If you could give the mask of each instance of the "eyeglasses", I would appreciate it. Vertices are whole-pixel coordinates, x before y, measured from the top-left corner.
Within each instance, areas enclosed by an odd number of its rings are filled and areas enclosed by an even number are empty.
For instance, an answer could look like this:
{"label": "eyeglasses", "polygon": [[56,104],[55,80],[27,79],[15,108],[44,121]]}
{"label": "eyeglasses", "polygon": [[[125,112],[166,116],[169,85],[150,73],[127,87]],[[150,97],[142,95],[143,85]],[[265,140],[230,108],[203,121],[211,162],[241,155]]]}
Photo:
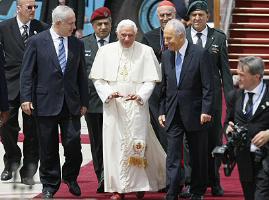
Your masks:
{"label": "eyeglasses", "polygon": [[[27,6],[26,4],[25,6],[28,10],[32,10],[33,8],[36,9],[38,8],[38,5],[29,5]],[[21,6],[22,6],[22,5],[21,4]]]}

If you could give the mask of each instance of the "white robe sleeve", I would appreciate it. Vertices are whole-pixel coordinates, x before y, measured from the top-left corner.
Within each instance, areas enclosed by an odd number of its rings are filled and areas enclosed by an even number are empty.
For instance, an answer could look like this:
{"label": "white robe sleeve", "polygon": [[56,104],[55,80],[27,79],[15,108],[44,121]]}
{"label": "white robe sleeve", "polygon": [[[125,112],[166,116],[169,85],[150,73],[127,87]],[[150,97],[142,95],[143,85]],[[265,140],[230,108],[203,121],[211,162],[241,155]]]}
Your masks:
{"label": "white robe sleeve", "polygon": [[142,101],[143,105],[146,101],[147,102],[151,95],[155,86],[155,82],[151,81],[153,82],[144,82],[142,86],[137,93],[137,96],[138,94],[141,98],[143,102]]}
{"label": "white robe sleeve", "polygon": [[110,85],[109,85],[107,81],[101,79],[95,80],[94,78],[93,82],[97,92],[100,98],[103,103],[107,102],[109,96],[114,92]]}

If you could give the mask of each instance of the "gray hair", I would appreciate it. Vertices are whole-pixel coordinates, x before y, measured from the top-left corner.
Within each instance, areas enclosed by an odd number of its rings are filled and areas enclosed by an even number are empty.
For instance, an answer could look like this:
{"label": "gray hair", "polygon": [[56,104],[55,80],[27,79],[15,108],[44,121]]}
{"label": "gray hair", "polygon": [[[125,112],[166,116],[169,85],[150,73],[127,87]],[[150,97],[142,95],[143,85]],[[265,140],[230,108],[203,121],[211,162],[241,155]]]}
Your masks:
{"label": "gray hair", "polygon": [[137,33],[137,29],[138,31],[136,24],[132,21],[128,19],[126,19],[121,21],[120,21],[118,25],[117,26],[116,32],[119,33],[121,29],[125,27],[129,27],[133,28],[134,32]]}
{"label": "gray hair", "polygon": [[60,5],[56,7],[52,12],[52,24],[54,24],[58,21],[63,21],[69,16],[74,13],[73,9],[67,6],[63,5]]}
{"label": "gray hair", "polygon": [[168,21],[165,27],[169,27],[169,26],[173,27],[177,35],[179,35],[181,33],[185,34],[183,35],[186,36],[186,34],[185,27],[183,23],[177,19],[172,19]]}
{"label": "gray hair", "polygon": [[263,60],[259,57],[251,56],[247,56],[249,57],[245,57],[239,58],[238,68],[243,69],[241,70],[249,72],[252,76],[253,75],[259,74],[262,78],[264,74],[264,64]]}

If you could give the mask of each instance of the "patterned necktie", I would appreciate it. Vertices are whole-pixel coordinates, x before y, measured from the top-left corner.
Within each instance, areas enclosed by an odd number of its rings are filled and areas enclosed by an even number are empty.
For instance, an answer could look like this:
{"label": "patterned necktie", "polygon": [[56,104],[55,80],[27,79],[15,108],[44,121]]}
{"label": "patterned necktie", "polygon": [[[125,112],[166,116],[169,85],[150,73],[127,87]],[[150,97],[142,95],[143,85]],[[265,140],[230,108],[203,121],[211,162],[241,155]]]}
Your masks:
{"label": "patterned necktie", "polygon": [[29,37],[27,29],[28,29],[28,26],[26,25],[24,25],[22,26],[24,30],[23,29],[22,37],[24,44],[26,44],[28,37]]}
{"label": "patterned necktie", "polygon": [[196,44],[202,47],[203,47],[201,36],[202,36],[202,33],[197,32],[196,34],[198,38],[197,43]]}
{"label": "patterned necktie", "polygon": [[179,53],[177,53],[175,64],[176,68],[176,73],[177,85],[179,83],[181,70],[182,68],[182,61],[181,54]]}
{"label": "patterned necktie", "polygon": [[254,93],[250,92],[248,92],[248,96],[249,98],[246,104],[245,111],[248,118],[252,116],[253,112],[253,97]]}
{"label": "patterned necktie", "polygon": [[100,44],[100,46],[104,46],[104,44],[105,40],[101,39],[98,41]]}
{"label": "patterned necktie", "polygon": [[66,65],[66,56],[65,49],[63,41],[64,39],[63,37],[59,37],[60,42],[59,45],[58,59],[62,72],[64,73]]}

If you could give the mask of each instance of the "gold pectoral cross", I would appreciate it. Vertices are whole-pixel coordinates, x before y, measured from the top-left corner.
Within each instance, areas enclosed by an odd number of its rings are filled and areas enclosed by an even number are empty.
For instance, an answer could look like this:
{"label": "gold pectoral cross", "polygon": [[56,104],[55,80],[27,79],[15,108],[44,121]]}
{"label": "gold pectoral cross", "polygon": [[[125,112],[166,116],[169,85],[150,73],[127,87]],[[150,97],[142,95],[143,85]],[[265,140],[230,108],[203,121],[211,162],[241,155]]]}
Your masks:
{"label": "gold pectoral cross", "polygon": [[126,66],[125,64],[120,73],[120,75],[124,78],[122,79],[126,80],[128,75],[128,70]]}

